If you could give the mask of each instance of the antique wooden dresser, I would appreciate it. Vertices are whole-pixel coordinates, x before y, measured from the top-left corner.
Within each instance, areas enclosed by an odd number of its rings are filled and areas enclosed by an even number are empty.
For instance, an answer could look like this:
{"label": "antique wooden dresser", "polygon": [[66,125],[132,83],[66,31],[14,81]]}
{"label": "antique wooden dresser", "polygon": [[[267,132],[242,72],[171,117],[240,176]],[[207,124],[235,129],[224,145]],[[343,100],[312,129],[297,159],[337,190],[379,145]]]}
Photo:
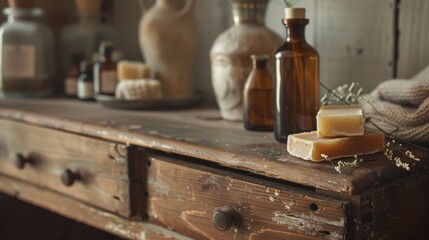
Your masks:
{"label": "antique wooden dresser", "polygon": [[365,162],[358,168],[338,174],[330,163],[311,163],[289,156],[284,145],[275,142],[272,133],[249,132],[244,130],[241,124],[221,121],[215,109],[200,109],[167,111],[121,111],[104,108],[96,103],[83,103],[73,100],[0,100],[0,191],[4,193],[66,217],[125,238],[136,239],[383,239],[425,239],[429,217],[429,154],[418,150],[412,151],[422,161],[412,162],[410,171],[398,168],[381,153],[364,157]]}

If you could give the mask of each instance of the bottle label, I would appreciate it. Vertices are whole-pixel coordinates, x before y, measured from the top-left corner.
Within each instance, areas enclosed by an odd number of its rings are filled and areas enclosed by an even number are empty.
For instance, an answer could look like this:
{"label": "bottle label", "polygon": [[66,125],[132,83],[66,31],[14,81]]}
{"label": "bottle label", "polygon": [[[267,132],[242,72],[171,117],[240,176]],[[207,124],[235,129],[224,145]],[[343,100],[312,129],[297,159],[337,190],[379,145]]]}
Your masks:
{"label": "bottle label", "polygon": [[3,52],[2,56],[3,60],[3,70],[2,68],[4,78],[35,78],[35,57],[36,51],[34,45],[22,44],[7,44],[3,46]]}
{"label": "bottle label", "polygon": [[94,96],[94,87],[93,82],[87,82],[79,81],[77,85],[78,94],[78,98],[81,99],[92,99]]}
{"label": "bottle label", "polygon": [[110,94],[115,93],[117,82],[117,72],[115,71],[102,71],[101,74],[101,89],[100,89],[102,94]]}
{"label": "bottle label", "polygon": [[76,96],[77,94],[77,78],[67,78],[65,81],[65,93],[68,95],[72,96]]}

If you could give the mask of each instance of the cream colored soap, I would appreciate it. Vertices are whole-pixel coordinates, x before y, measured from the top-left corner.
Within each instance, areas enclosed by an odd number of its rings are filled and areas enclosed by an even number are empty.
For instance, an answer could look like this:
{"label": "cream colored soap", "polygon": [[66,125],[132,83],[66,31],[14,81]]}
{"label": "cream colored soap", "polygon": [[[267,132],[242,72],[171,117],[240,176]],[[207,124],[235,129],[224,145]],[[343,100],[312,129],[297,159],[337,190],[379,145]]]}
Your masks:
{"label": "cream colored soap", "polygon": [[117,66],[118,78],[120,81],[125,80],[150,79],[151,75],[151,70],[149,66],[148,65],[141,62],[123,60],[119,62]]}
{"label": "cream colored soap", "polygon": [[383,133],[376,131],[366,131],[364,135],[351,137],[329,138],[323,138],[319,137],[316,131],[312,132],[289,135],[288,139],[287,148],[289,154],[307,160],[316,162],[325,161],[322,155],[327,155],[329,159],[333,159],[358,155],[362,155],[374,153],[384,150],[385,146],[385,138]]}
{"label": "cream colored soap", "polygon": [[317,117],[317,132],[318,136],[323,137],[332,137],[355,136],[359,136],[364,134],[364,119],[362,110],[360,106],[351,106],[331,105],[329,106],[322,106],[319,111]]}
{"label": "cream colored soap", "polygon": [[119,82],[116,89],[115,95],[117,99],[126,100],[147,100],[162,99],[162,89],[161,84],[159,80],[149,79],[141,79],[139,80],[124,80]]}

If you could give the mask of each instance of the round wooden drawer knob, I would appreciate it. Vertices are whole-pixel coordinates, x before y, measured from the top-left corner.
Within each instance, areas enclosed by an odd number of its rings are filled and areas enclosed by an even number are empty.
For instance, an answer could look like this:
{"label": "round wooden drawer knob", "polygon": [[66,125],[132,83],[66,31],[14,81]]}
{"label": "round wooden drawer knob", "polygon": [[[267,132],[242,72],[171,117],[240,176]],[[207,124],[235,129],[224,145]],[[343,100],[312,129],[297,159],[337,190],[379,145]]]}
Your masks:
{"label": "round wooden drawer knob", "polygon": [[63,185],[67,187],[71,187],[76,181],[80,179],[80,176],[69,169],[65,169],[61,174],[60,177],[61,181],[63,184]]}
{"label": "round wooden drawer knob", "polygon": [[226,231],[230,230],[233,226],[237,227],[240,225],[241,221],[241,217],[239,213],[232,208],[230,207],[224,207],[220,209],[219,209],[214,212],[212,217],[212,221],[216,229],[220,231]]}
{"label": "round wooden drawer knob", "polygon": [[21,170],[25,168],[25,165],[31,163],[30,159],[26,158],[22,153],[18,153],[18,155],[17,153],[13,162],[13,164],[14,164],[16,168]]}

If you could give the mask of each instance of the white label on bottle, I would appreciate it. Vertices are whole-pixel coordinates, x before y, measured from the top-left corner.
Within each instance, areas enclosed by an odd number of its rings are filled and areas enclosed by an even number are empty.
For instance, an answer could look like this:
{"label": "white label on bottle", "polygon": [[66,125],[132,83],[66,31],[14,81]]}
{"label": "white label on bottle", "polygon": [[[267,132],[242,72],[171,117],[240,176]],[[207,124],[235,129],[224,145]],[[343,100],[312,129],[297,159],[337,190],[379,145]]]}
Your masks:
{"label": "white label on bottle", "polygon": [[77,94],[77,78],[67,78],[65,81],[65,93],[68,95],[72,96],[76,96]]}
{"label": "white label on bottle", "polygon": [[3,46],[3,52],[2,56],[3,60],[3,78],[35,78],[35,57],[36,51],[34,45],[22,44],[7,44]]}
{"label": "white label on bottle", "polygon": [[110,94],[115,92],[117,83],[117,72],[115,71],[102,71],[101,74],[101,92],[104,94]]}
{"label": "white label on bottle", "polygon": [[92,99],[94,96],[94,86],[93,82],[87,82],[79,81],[77,85],[78,94],[78,98],[81,99]]}

